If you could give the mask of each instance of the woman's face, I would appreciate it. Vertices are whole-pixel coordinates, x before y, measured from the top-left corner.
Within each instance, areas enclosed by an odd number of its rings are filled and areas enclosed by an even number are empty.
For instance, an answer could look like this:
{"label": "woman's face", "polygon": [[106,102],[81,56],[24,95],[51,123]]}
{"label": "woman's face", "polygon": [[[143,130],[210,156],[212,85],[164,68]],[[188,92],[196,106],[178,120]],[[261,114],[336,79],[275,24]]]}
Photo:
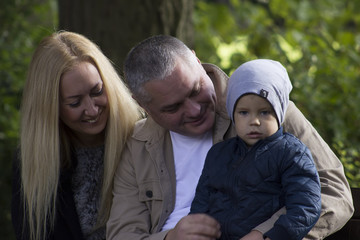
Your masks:
{"label": "woman's face", "polygon": [[103,139],[104,130],[106,126],[109,114],[109,109],[107,96],[103,82],[97,69],[94,65],[88,62],[82,62],[69,71],[63,74],[60,83],[60,101],[59,105],[60,111],[60,118],[64,124],[68,126],[73,132],[81,144],[88,145],[102,143]]}

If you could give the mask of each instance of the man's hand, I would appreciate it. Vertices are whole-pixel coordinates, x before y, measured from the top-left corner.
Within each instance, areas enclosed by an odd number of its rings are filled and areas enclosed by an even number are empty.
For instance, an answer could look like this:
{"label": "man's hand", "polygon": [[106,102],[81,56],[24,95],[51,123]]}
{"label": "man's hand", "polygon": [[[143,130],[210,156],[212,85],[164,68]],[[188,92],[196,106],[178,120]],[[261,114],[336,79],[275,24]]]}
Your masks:
{"label": "man's hand", "polygon": [[[241,240],[263,240],[264,238],[263,239],[263,234],[260,232],[256,230],[252,230],[252,231],[240,239]],[[265,239],[269,240],[271,239],[267,238]]]}
{"label": "man's hand", "polygon": [[213,218],[205,214],[192,214],[184,217],[179,221],[173,229],[169,231],[165,239],[166,240],[213,240],[220,237],[221,234],[220,229],[220,224]]}

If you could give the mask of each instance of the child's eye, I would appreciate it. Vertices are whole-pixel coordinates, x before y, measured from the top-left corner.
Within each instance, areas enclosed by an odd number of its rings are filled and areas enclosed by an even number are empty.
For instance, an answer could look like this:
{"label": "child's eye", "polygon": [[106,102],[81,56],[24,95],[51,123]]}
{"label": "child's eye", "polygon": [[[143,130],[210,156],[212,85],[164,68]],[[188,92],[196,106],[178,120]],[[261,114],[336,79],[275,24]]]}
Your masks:
{"label": "child's eye", "polygon": [[249,113],[246,111],[239,111],[238,114],[241,115],[247,115]]}
{"label": "child's eye", "polygon": [[264,115],[268,115],[272,112],[268,111],[262,111],[261,114]]}

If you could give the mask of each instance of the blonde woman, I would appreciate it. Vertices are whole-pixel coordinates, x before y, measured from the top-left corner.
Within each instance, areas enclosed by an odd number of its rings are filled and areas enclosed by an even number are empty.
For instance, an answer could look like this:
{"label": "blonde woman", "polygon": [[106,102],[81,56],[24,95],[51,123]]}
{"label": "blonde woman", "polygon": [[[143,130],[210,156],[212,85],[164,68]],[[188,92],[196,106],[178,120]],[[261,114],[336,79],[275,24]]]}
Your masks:
{"label": "blonde woman", "polygon": [[17,239],[105,239],[105,226],[111,206],[113,177],[123,147],[127,138],[132,131],[134,124],[141,116],[141,111],[110,62],[96,45],[84,36],[69,32],[59,32],[43,39],[33,55],[24,89],[21,110],[21,123],[20,150],[14,163],[14,175],[12,217]]}

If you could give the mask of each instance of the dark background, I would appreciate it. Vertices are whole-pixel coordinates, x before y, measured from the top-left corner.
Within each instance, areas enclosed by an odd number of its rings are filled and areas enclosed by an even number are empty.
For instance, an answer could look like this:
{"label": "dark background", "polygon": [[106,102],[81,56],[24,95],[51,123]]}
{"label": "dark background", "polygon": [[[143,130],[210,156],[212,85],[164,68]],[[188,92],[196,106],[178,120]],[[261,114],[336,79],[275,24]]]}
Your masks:
{"label": "dark background", "polygon": [[359,161],[360,131],[360,32],[360,16],[357,11],[360,7],[360,1],[344,0],[296,0],[292,1],[272,0],[217,0],[131,0],[108,0],[102,1],[86,0],[1,0],[0,5],[0,192],[0,239],[15,239],[12,232],[10,211],[11,195],[11,167],[12,157],[18,143],[21,93],[26,76],[26,71],[34,49],[42,38],[58,30],[69,30],[83,34],[98,44],[104,52],[113,62],[118,72],[122,75],[122,64],[127,53],[134,44],[152,35],[159,34],[168,34],[178,37],[195,50],[200,61],[218,64],[228,75],[241,64],[246,61],[257,58],[271,58],[279,61],[287,68],[294,87],[291,98],[334,151],[343,163],[351,187],[360,187],[360,165]]}

